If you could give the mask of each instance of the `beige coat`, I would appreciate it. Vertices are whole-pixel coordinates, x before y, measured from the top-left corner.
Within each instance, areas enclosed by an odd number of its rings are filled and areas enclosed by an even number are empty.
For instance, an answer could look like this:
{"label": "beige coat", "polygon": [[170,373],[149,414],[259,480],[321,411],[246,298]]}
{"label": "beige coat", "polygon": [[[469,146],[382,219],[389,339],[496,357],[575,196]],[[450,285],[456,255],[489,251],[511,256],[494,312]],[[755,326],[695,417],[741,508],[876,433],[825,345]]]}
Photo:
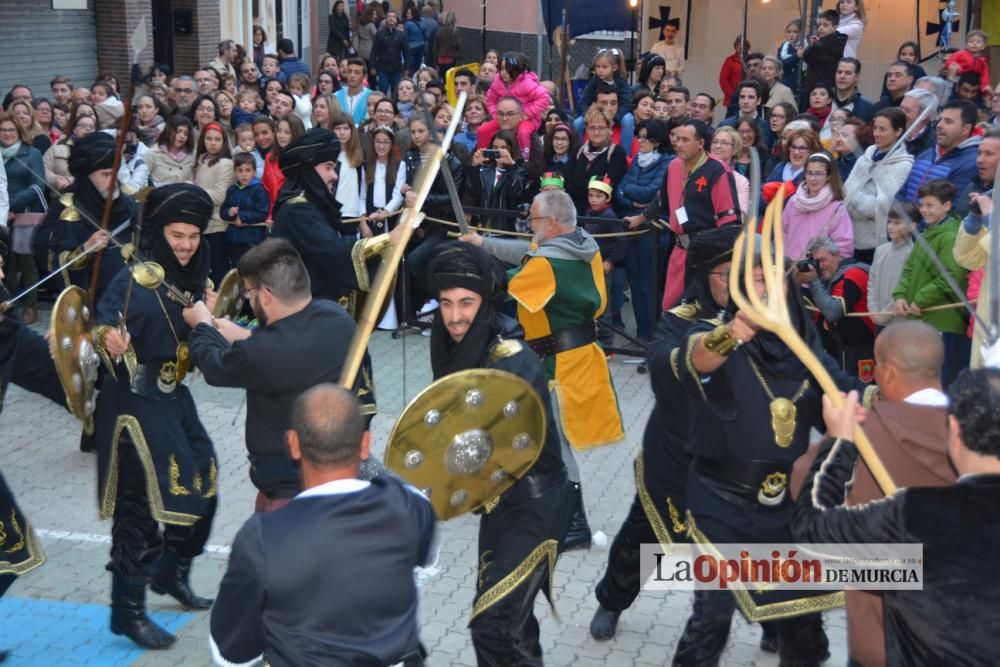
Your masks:
{"label": "beige coat", "polygon": [[213,200],[213,215],[204,234],[210,234],[227,231],[229,223],[220,217],[220,208],[225,200],[228,189],[235,181],[234,169],[232,159],[226,158],[221,158],[213,165],[209,165],[205,162],[201,162],[197,165],[195,175],[195,183],[205,190]]}
{"label": "beige coat", "polygon": [[45,170],[45,180],[52,187],[58,189],[57,181],[57,177],[62,176],[68,180],[70,185],[74,182],[74,178],[70,173],[68,167],[68,160],[70,156],[71,146],[68,142],[60,141],[50,147],[43,155],[43,162]]}
{"label": "beige coat", "polygon": [[[985,226],[975,235],[970,234],[960,225],[953,250],[954,259],[960,266],[970,271],[974,271],[986,267],[988,263],[990,244],[990,232]],[[979,316],[987,323],[992,322],[989,310],[990,288],[989,268],[986,272],[982,279],[978,296],[976,310]],[[981,349],[986,343],[982,327],[977,323],[973,330],[972,351],[970,368],[980,368],[983,363]]]}
{"label": "beige coat", "polygon": [[770,109],[779,103],[786,102],[791,104],[797,111],[798,109],[794,94],[788,86],[777,80],[769,90],[768,100],[765,106]]}
{"label": "beige coat", "polygon": [[176,161],[166,152],[162,146],[158,145],[145,154],[144,159],[149,170],[150,184],[155,187],[171,183],[192,182],[195,159],[194,153],[189,153],[180,161]]}

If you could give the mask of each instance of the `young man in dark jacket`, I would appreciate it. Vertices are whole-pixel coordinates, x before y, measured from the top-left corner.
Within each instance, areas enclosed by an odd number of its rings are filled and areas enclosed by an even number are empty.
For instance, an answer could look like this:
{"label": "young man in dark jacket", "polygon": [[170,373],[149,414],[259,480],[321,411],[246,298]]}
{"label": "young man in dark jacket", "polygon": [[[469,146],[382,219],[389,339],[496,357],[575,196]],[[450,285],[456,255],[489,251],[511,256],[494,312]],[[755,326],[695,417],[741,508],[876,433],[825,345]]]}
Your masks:
{"label": "young man in dark jacket", "polygon": [[408,57],[408,48],[404,32],[398,28],[398,19],[395,12],[388,12],[382,26],[375,35],[371,55],[371,68],[378,73],[378,87],[383,93],[388,94],[397,88],[402,77],[403,64]]}
{"label": "young man in dark jacket", "polygon": [[252,247],[263,241],[266,235],[266,228],[262,225],[267,219],[271,204],[269,195],[259,179],[255,175],[256,166],[254,156],[249,153],[241,153],[234,156],[234,164],[236,183],[230,186],[220,210],[220,218],[231,223],[226,232],[226,243],[232,265],[236,266],[242,256]]}

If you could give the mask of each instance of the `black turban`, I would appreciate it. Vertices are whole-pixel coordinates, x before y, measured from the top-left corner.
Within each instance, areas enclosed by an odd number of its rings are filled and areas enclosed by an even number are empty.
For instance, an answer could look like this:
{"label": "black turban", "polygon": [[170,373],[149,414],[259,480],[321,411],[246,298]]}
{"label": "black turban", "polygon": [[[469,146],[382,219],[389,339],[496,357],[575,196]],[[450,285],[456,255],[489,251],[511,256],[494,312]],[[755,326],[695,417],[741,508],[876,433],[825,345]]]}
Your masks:
{"label": "black turban", "polygon": [[506,274],[497,260],[484,250],[469,243],[457,242],[449,242],[440,246],[428,267],[427,281],[435,298],[443,290],[454,288],[463,288],[479,293],[485,300],[492,301],[496,305],[502,304],[506,287]]}
{"label": "black turban", "polygon": [[465,369],[481,367],[486,359],[494,333],[497,307],[501,305],[505,295],[506,275],[500,263],[482,249],[467,243],[452,242],[440,245],[428,268],[428,283],[434,296],[439,298],[441,291],[456,288],[463,288],[477,293],[483,297],[481,305],[461,341],[453,340],[445,325],[443,315],[439,312],[432,324],[431,347],[431,361],[433,374],[436,379]]}
{"label": "black turban", "polygon": [[201,232],[205,231],[214,209],[213,202],[206,191],[193,184],[180,183],[165,185],[152,190],[146,200],[143,210],[143,225],[147,246],[151,252],[153,260],[162,265],[168,282],[184,291],[190,292],[197,298],[201,298],[210,269],[210,254],[207,240],[202,236],[197,250],[186,265],[181,265],[166,239],[164,229],[170,223],[184,223],[196,226]]}
{"label": "black turban", "polygon": [[153,189],[149,194],[143,207],[143,224],[147,227],[161,228],[171,223],[179,222],[197,226],[202,232],[206,229],[214,211],[214,205],[208,193],[199,186],[185,183],[169,184]]}
{"label": "black turban", "polygon": [[114,162],[116,143],[115,139],[105,132],[96,132],[76,142],[72,145],[68,165],[69,171],[74,178],[78,179],[99,170],[112,168]]}
{"label": "black turban", "polygon": [[337,162],[340,152],[340,143],[332,132],[323,128],[315,128],[310,130],[283,149],[279,158],[279,166],[283,174],[287,177],[295,176],[307,168],[311,168],[325,162]]}
{"label": "black turban", "polygon": [[689,273],[709,270],[717,265],[731,260],[734,246],[737,238],[743,228],[738,224],[730,224],[722,227],[701,232],[691,237],[690,243],[687,251],[687,269]]}

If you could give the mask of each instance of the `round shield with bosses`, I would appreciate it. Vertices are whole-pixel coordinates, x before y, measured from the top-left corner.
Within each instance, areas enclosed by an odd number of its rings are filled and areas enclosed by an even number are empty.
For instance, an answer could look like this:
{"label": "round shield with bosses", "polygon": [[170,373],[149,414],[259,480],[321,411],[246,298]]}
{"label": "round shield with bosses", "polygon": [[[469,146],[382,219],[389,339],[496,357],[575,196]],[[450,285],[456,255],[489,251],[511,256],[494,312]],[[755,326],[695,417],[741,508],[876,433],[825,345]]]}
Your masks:
{"label": "round shield with bosses", "polygon": [[67,404],[73,415],[87,424],[93,416],[96,405],[96,384],[100,362],[100,358],[94,346],[91,333],[95,318],[87,304],[87,293],[78,286],[70,286],[61,293],[54,306],[50,323],[50,348],[58,376],[67,397]]}
{"label": "round shield with bosses", "polygon": [[242,281],[237,269],[233,268],[224,276],[217,290],[217,299],[212,313],[214,317],[236,319],[242,310],[244,302]]}
{"label": "round shield with bosses", "polygon": [[386,466],[426,495],[431,502],[439,519],[446,520],[477,509],[509,488],[532,467],[540,454],[545,441],[546,425],[544,402],[528,382],[514,374],[493,369],[470,369],[443,377],[424,389],[406,408],[393,428],[385,454]]}

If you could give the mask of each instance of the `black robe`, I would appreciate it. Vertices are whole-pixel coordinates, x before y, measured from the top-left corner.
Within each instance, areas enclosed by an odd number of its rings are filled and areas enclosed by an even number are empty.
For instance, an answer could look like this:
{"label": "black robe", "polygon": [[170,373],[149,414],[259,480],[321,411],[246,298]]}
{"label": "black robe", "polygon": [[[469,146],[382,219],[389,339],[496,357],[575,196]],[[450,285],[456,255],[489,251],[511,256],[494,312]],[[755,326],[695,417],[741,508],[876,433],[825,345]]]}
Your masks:
{"label": "black robe", "polygon": [[342,235],[339,217],[335,220],[326,219],[319,209],[301,196],[289,200],[277,209],[272,230],[272,237],[287,239],[302,257],[310,278],[313,297],[335,300],[348,299],[359,288],[367,289],[368,274],[365,264],[354,248],[359,242],[351,236]]}
{"label": "black robe", "polygon": [[[690,356],[700,337],[720,324],[719,319],[695,322],[675,362],[679,379],[686,392],[705,409],[695,437],[688,441],[687,453],[693,458],[686,487],[691,537],[697,543],[791,543],[792,504],[787,491],[793,462],[808,449],[811,428],[825,431],[821,406],[822,391],[814,378],[800,365],[793,375],[777,375],[772,367],[751,359],[747,345],[736,349],[716,371],[705,378],[695,370]],[[811,594],[800,591],[761,591],[732,586],[739,607],[748,620],[756,622],[790,617],[843,605],[843,593]],[[785,447],[776,442],[771,416],[770,399],[757,371],[775,397],[795,398],[796,420],[791,442]],[[842,392],[854,389],[870,397],[874,390],[840,370],[829,355],[819,352],[820,359]]]}
{"label": "black robe", "polygon": [[[212,386],[239,387],[247,389],[246,445],[251,463],[250,476],[255,486],[271,499],[292,497],[302,490],[298,466],[289,458],[285,444],[285,432],[291,428],[292,407],[297,398],[309,388],[322,383],[338,383],[347,350],[356,330],[355,322],[341,306],[328,300],[314,300],[301,311],[257,329],[250,338],[230,345],[218,331],[207,324],[195,327],[189,337],[192,359]],[[374,415],[376,406],[369,358],[367,354],[354,390],[366,414]]]}
{"label": "black robe", "polygon": [[[131,347],[122,360],[112,362],[103,343],[105,330],[118,324],[118,313],[126,311],[125,303],[131,272],[124,268],[112,281],[98,304],[96,346],[104,361],[105,369],[95,416],[95,440],[98,452],[98,499],[101,519],[113,516],[117,496],[118,448],[121,443],[133,443],[147,478],[147,494],[151,514],[157,521],[177,525],[192,525],[211,512],[218,492],[218,469],[212,442],[198,416],[196,406],[187,385],[173,382],[180,343],[185,343],[190,330],[182,318],[183,307],[169,297],[165,285],[152,290],[133,283],[127,314],[127,328],[132,337]],[[132,386],[144,373],[150,380],[142,385],[150,390],[138,392]]]}
{"label": "black robe", "polygon": [[1000,624],[995,602],[1000,596],[1000,582],[994,574],[1000,549],[1000,475],[981,474],[964,477],[952,486],[902,489],[890,497],[858,507],[844,508],[847,484],[852,478],[858,453],[852,442],[826,439],[814,461],[795,506],[793,532],[796,539],[819,543],[914,543],[923,545],[923,590],[883,591],[887,665],[995,665]]}
{"label": "black robe", "polygon": [[382,667],[396,662],[419,648],[417,616],[418,598],[413,569],[427,562],[436,520],[430,502],[392,476],[380,476],[361,489],[329,495],[303,495],[277,511],[254,514],[238,532],[211,616],[211,642],[213,651],[231,663],[246,663],[263,654],[272,667]]}
{"label": "black robe", "polygon": [[[9,385],[15,384],[65,407],[65,396],[51,359],[46,341],[33,330],[9,318],[0,319],[0,413],[3,408],[3,400]],[[11,490],[0,473],[0,596],[6,590],[16,577],[31,571],[45,562],[45,556],[28,521],[18,506]]]}

